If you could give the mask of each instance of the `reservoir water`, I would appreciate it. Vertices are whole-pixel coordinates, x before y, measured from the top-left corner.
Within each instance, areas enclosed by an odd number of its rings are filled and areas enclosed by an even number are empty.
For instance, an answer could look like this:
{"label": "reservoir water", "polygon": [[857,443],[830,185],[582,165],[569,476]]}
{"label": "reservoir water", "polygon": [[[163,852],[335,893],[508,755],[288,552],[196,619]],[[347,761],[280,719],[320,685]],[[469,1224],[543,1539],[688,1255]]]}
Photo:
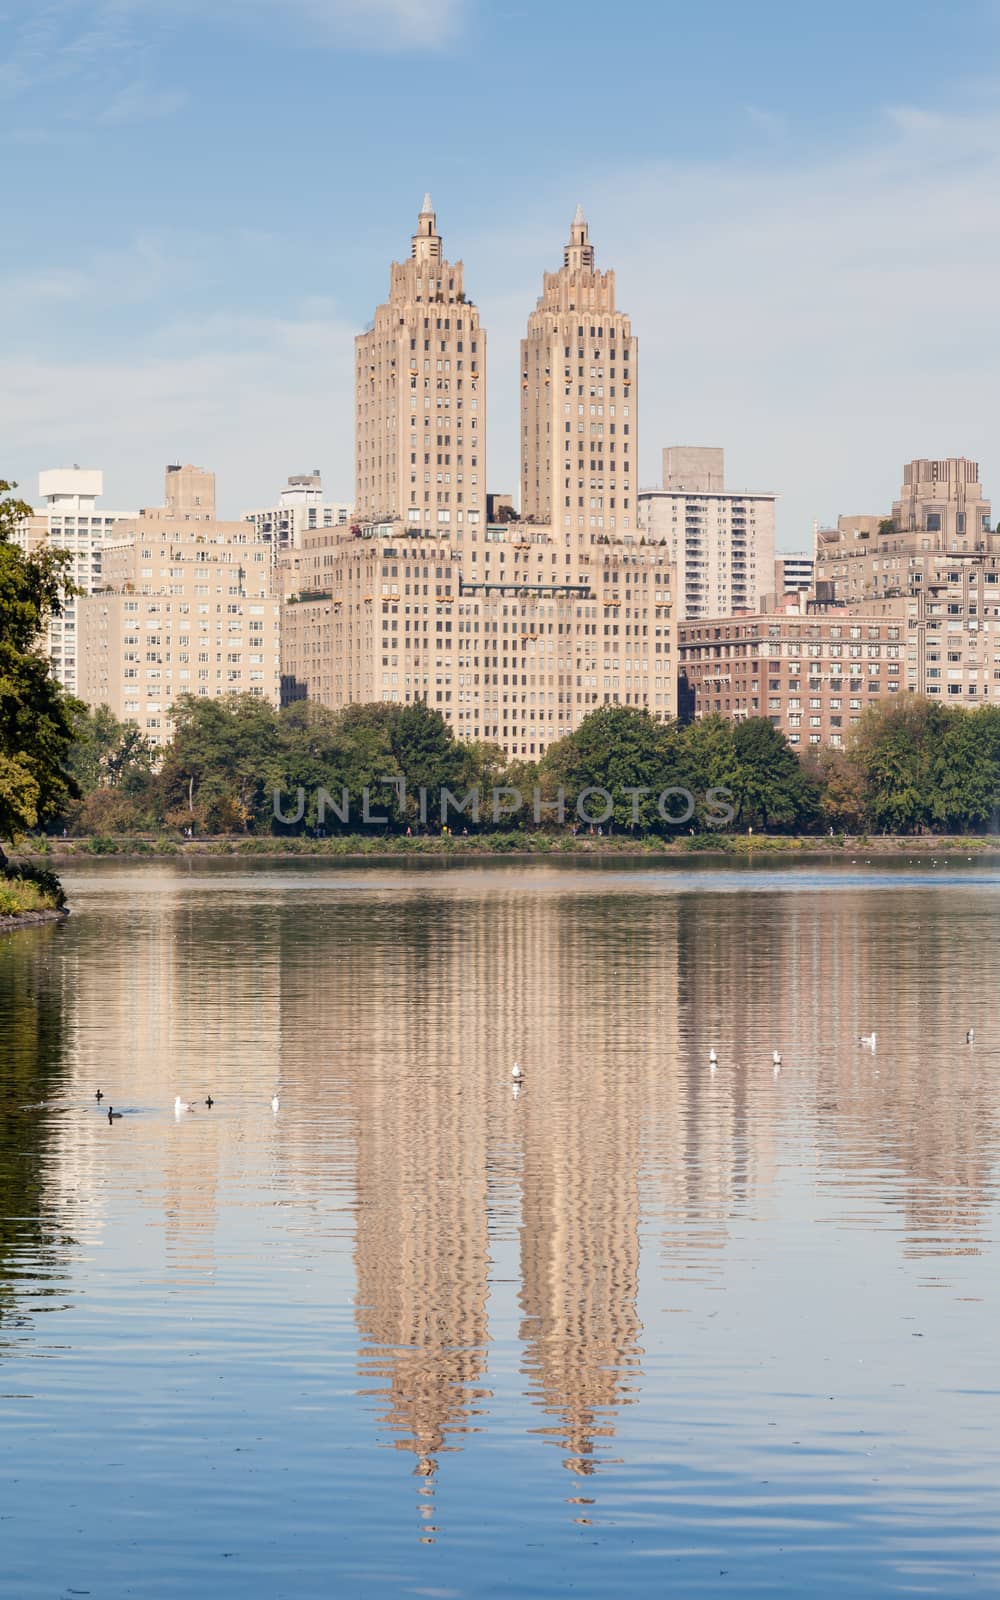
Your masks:
{"label": "reservoir water", "polygon": [[931,1595],[995,1595],[1000,1589],[1000,989],[1000,871],[992,864],[729,870],[559,864],[401,868],[169,862],[72,868],[69,921],[0,937],[0,1594],[13,1600],[394,1596]]}

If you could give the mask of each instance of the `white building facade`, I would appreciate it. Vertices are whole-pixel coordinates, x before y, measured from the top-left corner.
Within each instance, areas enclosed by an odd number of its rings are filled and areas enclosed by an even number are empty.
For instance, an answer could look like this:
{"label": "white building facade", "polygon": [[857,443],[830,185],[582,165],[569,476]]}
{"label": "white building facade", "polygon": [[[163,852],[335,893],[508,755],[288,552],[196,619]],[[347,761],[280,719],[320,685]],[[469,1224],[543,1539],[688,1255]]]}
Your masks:
{"label": "white building facade", "polygon": [[727,490],[724,486],[724,454],[721,448],[674,446],[663,450],[663,488],[640,490],[638,504],[640,530],[648,543],[666,544],[677,569],[676,598],[680,620],[733,615],[734,611],[758,611],[763,597],[773,591],[775,576],[775,494],[770,492]]}
{"label": "white building facade", "polygon": [[[69,574],[77,588],[88,596],[101,584],[103,551],[114,536],[115,522],[135,512],[98,509],[97,502],[103,494],[103,470],[75,467],[44,470],[39,475],[39,497],[43,506],[19,533],[19,541],[25,550],[42,544],[68,551],[72,558]],[[66,599],[61,615],[48,620],[48,652],[55,675],[69,693],[78,694],[80,662],[79,658],[77,597]]]}
{"label": "white building facade", "polygon": [[321,476],[318,469],[311,473],[290,476],[275,506],[262,510],[244,512],[244,519],[254,525],[257,537],[269,543],[275,558],[285,550],[301,549],[304,535],[322,529],[348,526],[352,519],[352,506],[346,502],[330,502],[325,500]]}

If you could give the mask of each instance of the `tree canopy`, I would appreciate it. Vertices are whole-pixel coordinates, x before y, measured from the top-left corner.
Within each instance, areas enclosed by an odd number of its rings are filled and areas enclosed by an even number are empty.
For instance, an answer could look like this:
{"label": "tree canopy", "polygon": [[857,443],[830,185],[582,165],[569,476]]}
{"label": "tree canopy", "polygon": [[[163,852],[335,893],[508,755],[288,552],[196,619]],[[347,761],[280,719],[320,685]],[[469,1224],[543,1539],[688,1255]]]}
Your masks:
{"label": "tree canopy", "polygon": [[[67,554],[44,547],[28,555],[13,541],[17,528],[33,511],[13,494],[16,485],[0,479],[0,838],[12,841],[18,833],[37,828],[59,815],[79,789],[69,767],[74,731],[70,702],[52,673],[43,648],[44,628],[50,616],[60,614],[66,596],[72,592]],[[0,866],[5,858],[0,844]]]}
{"label": "tree canopy", "polygon": [[[845,747],[811,746],[800,755],[766,717],[736,723],[716,715],[689,724],[661,723],[639,708],[599,706],[537,762],[510,760],[493,744],[460,742],[439,712],[421,702],[357,704],[337,712],[305,701],[279,709],[254,696],[214,700],[185,696],[174,705],[175,737],[162,753],[153,753],[135,724],[120,724],[107,710],[70,705],[76,738],[67,765],[84,798],[64,804],[58,820],[83,833],[190,829],[194,833],[346,833],[376,825],[388,830],[558,828],[557,797],[564,793],[566,826],[592,817],[611,830],[671,836],[681,827],[698,832],[735,827],[757,831],[981,831],[997,825],[1000,790],[1000,706],[968,710],[906,695],[869,710]],[[462,801],[475,786],[482,796],[478,821],[469,807],[440,814],[443,789]],[[492,790],[517,789],[523,806],[512,816],[505,801],[493,820]],[[604,791],[584,800],[585,818],[575,808],[586,791]],[[535,818],[535,788],[543,806]]]}

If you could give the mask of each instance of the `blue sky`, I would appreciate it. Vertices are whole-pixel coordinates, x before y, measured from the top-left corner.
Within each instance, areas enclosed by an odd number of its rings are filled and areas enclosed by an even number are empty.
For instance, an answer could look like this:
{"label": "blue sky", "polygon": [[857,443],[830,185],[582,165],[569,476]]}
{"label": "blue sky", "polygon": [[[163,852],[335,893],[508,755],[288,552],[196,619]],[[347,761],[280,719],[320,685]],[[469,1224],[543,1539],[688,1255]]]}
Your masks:
{"label": "blue sky", "polygon": [[679,4],[540,0],[0,0],[0,168],[8,245],[0,269],[0,473],[17,477],[31,496],[39,468],[76,461],[103,466],[111,509],[158,502],[164,462],[182,457],[215,467],[225,514],[270,502],[288,473],[321,466],[332,497],[351,498],[351,338],[386,292],[389,260],[406,254],[422,192],[431,188],[448,254],[461,258],[490,335],[490,485],[507,489],[517,483],[517,340],[546,268],[557,266],[575,203],[584,203],[601,264],[617,268],[618,296],[640,336],[642,479],[654,483],[663,443],[722,443],[732,484],[778,490],[781,544],[807,542],[814,518],[888,507],[911,455],[974,454],[1000,506],[1000,456],[994,427],[1000,245],[1000,6],[993,0],[950,4]]}

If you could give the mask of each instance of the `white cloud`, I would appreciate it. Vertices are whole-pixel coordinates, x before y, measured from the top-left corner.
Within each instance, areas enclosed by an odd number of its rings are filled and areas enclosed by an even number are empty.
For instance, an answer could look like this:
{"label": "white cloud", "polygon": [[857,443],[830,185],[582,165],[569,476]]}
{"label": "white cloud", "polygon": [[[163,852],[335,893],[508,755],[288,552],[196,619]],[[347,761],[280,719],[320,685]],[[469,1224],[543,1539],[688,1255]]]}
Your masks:
{"label": "white cloud", "polygon": [[0,277],[0,346],[12,349],[24,331],[23,316],[60,303],[119,307],[144,301],[154,301],[169,285],[175,289],[198,269],[192,246],[189,260],[175,247],[169,251],[158,238],[143,233],[121,249],[99,253],[73,266],[45,266]]}
{"label": "white cloud", "polygon": [[319,36],[333,42],[350,43],[375,50],[436,49],[457,37],[464,21],[468,0],[255,0],[262,13],[286,14],[315,29]]}
{"label": "white cloud", "polygon": [[144,80],[136,80],[123,86],[99,114],[98,119],[102,123],[115,125],[127,122],[144,121],[170,116],[184,107],[187,101],[187,94],[181,89],[157,89]]}
{"label": "white cloud", "polygon": [[[154,79],[159,44],[165,37],[190,29],[192,18],[204,15],[203,0],[41,0],[35,7],[26,3],[7,18],[0,18],[0,86],[9,96],[26,95],[47,85],[79,83],[87,89],[78,104],[63,98],[63,114],[84,116],[109,93],[110,108],[98,113],[98,121],[119,121],[133,115],[168,115],[185,103],[185,96],[173,86],[158,88]],[[273,45],[339,47],[380,52],[437,50],[453,41],[460,33],[472,0],[212,0],[210,15],[213,27],[265,35]]]}

